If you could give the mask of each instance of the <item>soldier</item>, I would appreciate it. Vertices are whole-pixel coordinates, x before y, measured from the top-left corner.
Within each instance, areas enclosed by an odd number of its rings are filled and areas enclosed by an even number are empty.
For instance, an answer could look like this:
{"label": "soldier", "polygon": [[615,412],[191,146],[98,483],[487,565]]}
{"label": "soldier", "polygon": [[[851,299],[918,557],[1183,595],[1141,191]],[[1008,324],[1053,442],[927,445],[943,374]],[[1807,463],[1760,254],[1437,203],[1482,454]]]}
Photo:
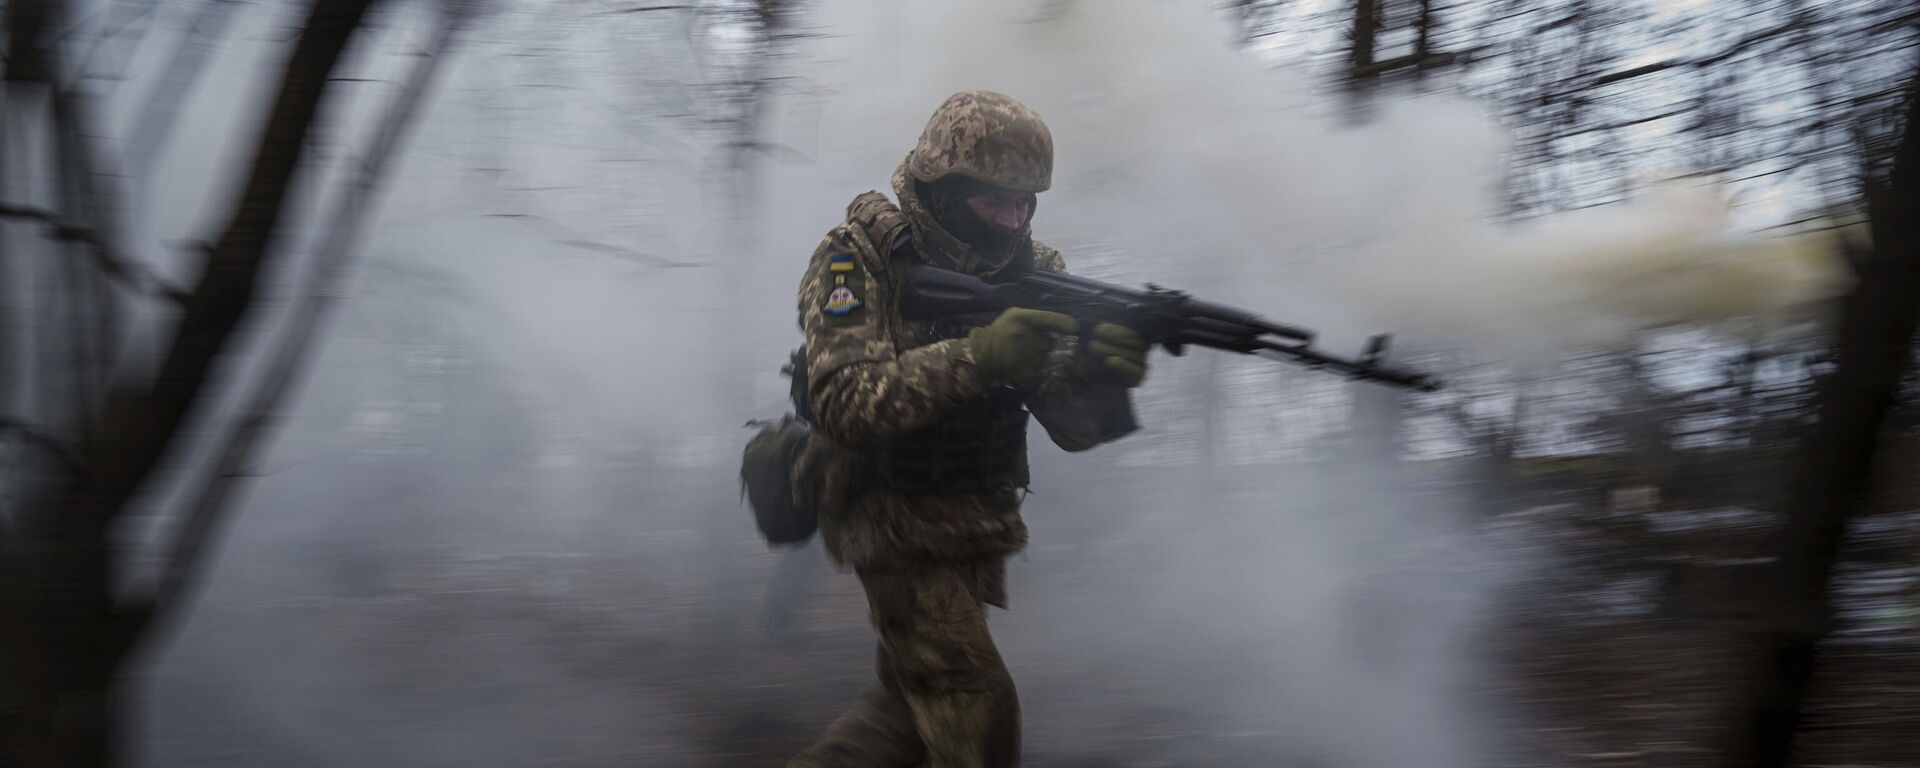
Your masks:
{"label": "soldier", "polygon": [[1006,607],[1004,559],[1027,544],[1019,503],[1028,481],[1025,439],[1029,412],[1064,450],[1079,451],[1119,438],[1130,429],[1100,415],[1115,400],[1088,396],[1095,386],[1123,393],[1145,378],[1147,343],[1122,325],[1097,324],[1084,348],[1075,340],[1076,323],[1066,315],[1022,309],[931,323],[905,321],[897,311],[899,267],[916,261],[997,281],[1030,270],[1064,270],[1060,252],[1031,239],[1029,226],[1038,194],[1050,186],[1053,139],[1035,111],[998,92],[957,93],[942,103],[891,182],[898,206],[876,191],[856,196],[845,220],[819,243],[799,290],[798,307],[806,337],[807,397],[815,426],[799,474],[819,478],[818,531],[834,560],[855,570],[869,599],[870,617],[878,635],[877,684],[788,765],[792,768],[839,766],[981,768],[1016,765],[1019,751],[1019,710],[1014,686],[988,631],[984,606]]}

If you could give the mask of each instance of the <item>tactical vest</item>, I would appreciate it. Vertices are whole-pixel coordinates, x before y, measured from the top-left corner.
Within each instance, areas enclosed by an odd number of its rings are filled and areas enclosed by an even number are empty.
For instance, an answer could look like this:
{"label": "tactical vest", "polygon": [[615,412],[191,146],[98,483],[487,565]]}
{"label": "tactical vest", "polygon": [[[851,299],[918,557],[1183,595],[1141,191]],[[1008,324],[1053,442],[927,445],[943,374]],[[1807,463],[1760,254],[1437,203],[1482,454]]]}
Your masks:
{"label": "tactical vest", "polygon": [[[955,491],[1010,484],[1023,487],[1028,484],[1026,433],[1029,417],[1018,391],[998,386],[932,424],[883,442],[869,452],[878,484],[907,491]],[[857,197],[849,207],[849,221],[887,263],[898,264],[921,260],[907,217],[881,194],[870,192]],[[891,335],[898,352],[948,339],[965,337],[972,329],[992,321],[994,313],[944,319],[930,323],[903,321],[898,314],[898,269],[888,269],[873,278],[889,281],[887,312],[891,313]],[[1031,249],[1001,275],[1019,274],[1033,268]]]}

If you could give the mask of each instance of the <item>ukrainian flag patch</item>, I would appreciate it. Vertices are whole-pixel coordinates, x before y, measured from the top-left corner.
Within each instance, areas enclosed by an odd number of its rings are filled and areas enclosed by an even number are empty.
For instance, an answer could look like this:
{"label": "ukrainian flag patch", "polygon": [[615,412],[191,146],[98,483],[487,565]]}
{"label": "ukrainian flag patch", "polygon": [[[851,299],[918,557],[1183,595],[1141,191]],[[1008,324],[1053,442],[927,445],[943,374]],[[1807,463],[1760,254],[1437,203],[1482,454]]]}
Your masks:
{"label": "ukrainian flag patch", "polygon": [[850,252],[828,253],[826,261],[826,272],[820,276],[825,294],[820,309],[830,325],[856,324],[861,321],[865,281],[856,254]]}

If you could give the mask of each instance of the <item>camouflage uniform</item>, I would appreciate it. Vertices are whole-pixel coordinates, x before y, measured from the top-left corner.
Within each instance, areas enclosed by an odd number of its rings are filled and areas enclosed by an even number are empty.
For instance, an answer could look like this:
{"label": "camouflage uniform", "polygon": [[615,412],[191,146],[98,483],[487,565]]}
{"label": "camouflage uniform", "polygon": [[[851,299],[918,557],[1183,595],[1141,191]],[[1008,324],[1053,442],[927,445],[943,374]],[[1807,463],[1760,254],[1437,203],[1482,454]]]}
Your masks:
{"label": "camouflage uniform", "polygon": [[[897,311],[899,265],[914,259],[996,280],[1029,269],[1064,270],[1061,254],[1020,232],[1008,253],[984,255],[948,233],[924,207],[913,185],[961,168],[986,169],[993,183],[1037,192],[1047,187],[1052,145],[1043,132],[1022,142],[980,140],[980,109],[1019,119],[1026,108],[996,93],[960,93],[937,113],[918,147],[893,177],[898,208],[877,192],[862,194],[849,207],[847,219],[820,242],[800,287],[798,304],[807,341],[809,397],[815,420],[814,442],[802,456],[823,478],[818,530],[833,558],[856,571],[866,592],[879,641],[879,683],[788,766],[1009,766],[1019,759],[1019,711],[1015,689],[987,629],[984,605],[1006,607],[1004,559],[1027,544],[1019,504],[1028,480],[1024,429],[1030,412],[1058,445],[1072,452],[1120,437],[1105,433],[1083,394],[1088,387],[1071,338],[1060,339],[1040,384],[1028,390],[986,385],[976,373],[966,332],[993,317],[956,318],[933,323],[905,321]],[[929,145],[947,154],[929,157]]]}

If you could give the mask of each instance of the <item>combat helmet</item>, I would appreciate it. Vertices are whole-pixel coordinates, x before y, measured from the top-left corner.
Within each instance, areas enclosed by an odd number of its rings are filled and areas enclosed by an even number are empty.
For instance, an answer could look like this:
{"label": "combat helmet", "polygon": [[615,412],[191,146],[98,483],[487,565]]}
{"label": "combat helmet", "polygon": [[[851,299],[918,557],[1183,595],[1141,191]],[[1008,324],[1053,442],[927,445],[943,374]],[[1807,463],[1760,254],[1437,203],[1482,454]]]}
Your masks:
{"label": "combat helmet", "polygon": [[1050,188],[1053,153],[1051,134],[1037,112],[1008,96],[991,91],[977,90],[955,93],[935,110],[906,164],[910,173],[921,182],[932,182],[954,173],[996,186],[1037,194]]}

